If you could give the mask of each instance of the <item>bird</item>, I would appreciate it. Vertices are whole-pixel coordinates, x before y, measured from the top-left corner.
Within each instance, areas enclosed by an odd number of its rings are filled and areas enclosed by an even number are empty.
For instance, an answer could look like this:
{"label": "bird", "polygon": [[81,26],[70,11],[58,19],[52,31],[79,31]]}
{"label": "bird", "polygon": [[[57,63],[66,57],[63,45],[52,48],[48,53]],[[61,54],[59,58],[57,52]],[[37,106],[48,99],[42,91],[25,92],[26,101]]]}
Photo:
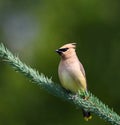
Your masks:
{"label": "bird", "polygon": [[[58,67],[58,74],[62,87],[67,90],[71,92],[71,93],[75,93],[75,94],[79,92],[79,91],[83,92],[87,92],[87,83],[86,76],[84,68],[82,64],[78,58],[77,54],[76,53],[76,43],[70,43],[63,45],[63,46],[56,50],[56,52],[60,55],[61,59]],[[83,115],[85,120],[87,121],[92,118],[91,113],[88,111],[84,111],[86,110],[82,109]]]}

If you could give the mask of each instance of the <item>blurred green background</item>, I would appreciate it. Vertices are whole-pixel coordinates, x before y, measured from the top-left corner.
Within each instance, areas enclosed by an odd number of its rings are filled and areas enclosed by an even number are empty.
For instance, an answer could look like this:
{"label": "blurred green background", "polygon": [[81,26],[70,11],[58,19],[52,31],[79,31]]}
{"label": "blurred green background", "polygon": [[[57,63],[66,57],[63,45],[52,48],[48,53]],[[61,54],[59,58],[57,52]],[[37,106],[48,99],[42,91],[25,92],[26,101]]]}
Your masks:
{"label": "blurred green background", "polygon": [[[79,57],[85,68],[87,77],[88,85],[89,90],[112,108],[119,114],[120,110],[119,106],[120,104],[120,57],[120,0],[74,0],[76,1],[68,0],[36,0],[32,1],[24,0],[0,0],[0,41],[4,43],[13,53],[17,53],[22,61],[34,68],[38,69],[39,71],[52,78],[54,82],[59,83],[57,72],[57,68],[59,63],[60,58],[55,52],[55,50],[64,44],[71,42],[77,42],[77,53]],[[86,123],[83,119],[81,111],[72,105],[58,98],[51,95],[47,92],[43,90],[38,86],[34,84],[29,82],[29,80],[19,73],[17,73],[9,66],[0,59],[0,124],[3,125],[89,125],[108,125],[108,124],[94,115],[92,120]]]}

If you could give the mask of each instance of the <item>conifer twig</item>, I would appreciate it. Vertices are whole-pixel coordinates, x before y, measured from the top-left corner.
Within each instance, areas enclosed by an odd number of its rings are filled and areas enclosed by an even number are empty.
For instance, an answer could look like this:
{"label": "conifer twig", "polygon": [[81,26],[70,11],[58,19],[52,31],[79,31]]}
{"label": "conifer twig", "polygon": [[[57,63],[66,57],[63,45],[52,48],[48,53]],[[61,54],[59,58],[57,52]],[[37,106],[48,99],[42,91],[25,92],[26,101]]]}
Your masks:
{"label": "conifer twig", "polygon": [[95,114],[101,118],[109,122],[114,125],[120,125],[120,116],[112,110],[106,105],[99,100],[99,99],[89,92],[89,97],[90,98],[86,99],[81,98],[81,93],[79,93],[76,95],[71,94],[66,92],[59,84],[56,84],[50,79],[43,74],[39,74],[39,72],[37,70],[33,69],[29,66],[25,65],[27,64],[22,63],[18,57],[13,55],[7,48],[6,49],[2,43],[0,45],[0,58],[4,59],[2,60],[4,61],[11,65],[14,70],[21,73],[27,77],[27,78],[31,80],[31,82],[38,84],[38,85],[52,94],[65,100],[73,104],[77,107],[79,108],[83,108],[87,111],[89,111]]}

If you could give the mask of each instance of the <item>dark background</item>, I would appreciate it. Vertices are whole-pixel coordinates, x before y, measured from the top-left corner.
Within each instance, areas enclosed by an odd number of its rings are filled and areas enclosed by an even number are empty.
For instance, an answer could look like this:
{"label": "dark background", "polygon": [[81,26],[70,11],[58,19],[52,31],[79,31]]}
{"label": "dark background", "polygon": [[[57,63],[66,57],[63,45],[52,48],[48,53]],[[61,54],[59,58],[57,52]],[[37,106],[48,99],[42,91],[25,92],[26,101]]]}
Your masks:
{"label": "dark background", "polygon": [[[21,60],[32,67],[35,68],[49,77],[53,76],[52,77],[53,81],[59,83],[59,81],[57,73],[57,69],[60,58],[55,52],[55,50],[64,44],[71,42],[77,42],[77,53],[79,57],[85,68],[87,77],[88,85],[89,90],[95,95],[112,108],[119,114],[120,110],[120,63],[120,0],[73,0],[37,0],[33,1],[23,0],[0,0],[0,41],[4,43],[13,53],[17,53]],[[0,59],[0,124],[3,125],[82,125],[102,125],[108,125],[108,124],[93,114],[93,118],[91,121],[87,122],[84,121],[80,110],[77,109],[72,105],[58,98],[51,95],[36,85],[32,83],[22,75],[19,73],[17,73],[9,66]]]}

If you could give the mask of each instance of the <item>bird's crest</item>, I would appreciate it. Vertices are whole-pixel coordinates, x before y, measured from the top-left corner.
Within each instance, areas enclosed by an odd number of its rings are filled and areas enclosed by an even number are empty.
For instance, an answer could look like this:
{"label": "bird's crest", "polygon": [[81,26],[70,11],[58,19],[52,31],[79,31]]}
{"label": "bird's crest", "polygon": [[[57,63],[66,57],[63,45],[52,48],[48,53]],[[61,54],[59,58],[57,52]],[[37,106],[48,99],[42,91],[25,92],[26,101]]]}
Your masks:
{"label": "bird's crest", "polygon": [[76,43],[69,43],[64,45],[60,48],[76,48]]}

